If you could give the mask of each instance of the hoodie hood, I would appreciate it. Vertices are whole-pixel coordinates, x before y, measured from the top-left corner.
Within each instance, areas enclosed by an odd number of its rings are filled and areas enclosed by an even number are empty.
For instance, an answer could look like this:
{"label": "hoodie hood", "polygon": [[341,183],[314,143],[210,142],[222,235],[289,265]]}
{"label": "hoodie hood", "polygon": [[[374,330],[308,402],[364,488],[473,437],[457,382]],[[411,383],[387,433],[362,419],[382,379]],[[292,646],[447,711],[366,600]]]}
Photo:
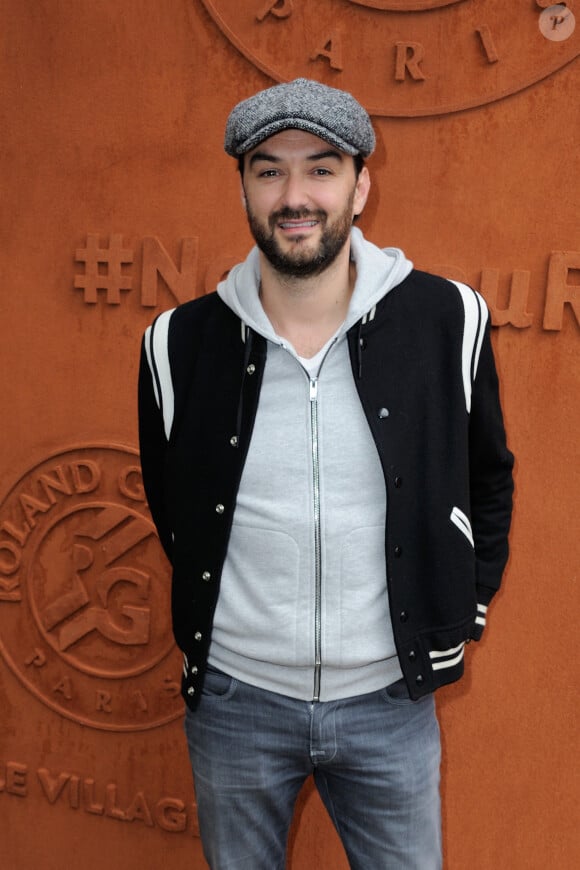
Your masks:
{"label": "hoodie hood", "polygon": [[[351,231],[351,257],[356,266],[356,281],[346,318],[338,334],[344,333],[359,320],[371,311],[388,292],[403,281],[412,270],[413,264],[400,249],[394,248],[381,249],[366,240],[359,228],[353,227]],[[260,273],[259,250],[254,246],[244,262],[235,266],[217,288],[217,293],[229,308],[250,328],[270,341],[280,341],[263,309],[259,295]]]}

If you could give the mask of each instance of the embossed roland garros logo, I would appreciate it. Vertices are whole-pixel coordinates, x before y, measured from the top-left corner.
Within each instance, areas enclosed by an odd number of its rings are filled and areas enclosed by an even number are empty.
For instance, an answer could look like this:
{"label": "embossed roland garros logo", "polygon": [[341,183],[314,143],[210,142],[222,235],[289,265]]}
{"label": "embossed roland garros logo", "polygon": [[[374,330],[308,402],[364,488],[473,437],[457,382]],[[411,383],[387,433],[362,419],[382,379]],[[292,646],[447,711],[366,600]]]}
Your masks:
{"label": "embossed roland garros logo", "polygon": [[64,716],[95,727],[113,730],[138,730],[153,727],[174,719],[182,712],[178,686],[179,658],[173,646],[170,623],[168,570],[146,507],[137,455],[129,448],[112,446],[74,448],[50,457],[32,468],[12,488],[0,505],[0,647],[10,668],[35,695]]}
{"label": "embossed roland garros logo", "polygon": [[412,117],[444,114],[484,105],[518,92],[556,72],[579,55],[580,31],[551,16],[552,27],[562,31],[560,42],[552,32],[546,37],[539,25],[541,17],[554,0],[515,0],[508,7],[500,0],[245,0],[203,0],[204,6],[224,35],[251,63],[275,81],[287,81],[303,75],[352,92],[373,116]]}

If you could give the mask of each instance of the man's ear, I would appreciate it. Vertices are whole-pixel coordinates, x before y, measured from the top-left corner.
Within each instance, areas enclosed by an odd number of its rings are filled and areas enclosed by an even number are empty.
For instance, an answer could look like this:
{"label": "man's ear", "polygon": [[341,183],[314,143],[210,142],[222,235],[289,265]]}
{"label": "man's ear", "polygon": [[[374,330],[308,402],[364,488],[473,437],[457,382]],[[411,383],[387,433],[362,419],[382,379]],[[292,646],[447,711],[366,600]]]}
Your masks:
{"label": "man's ear", "polygon": [[247,211],[247,201],[242,179],[240,179],[240,195],[243,208]]}
{"label": "man's ear", "polygon": [[370,176],[367,168],[365,165],[361,170],[357,178],[353,203],[353,217],[361,214],[366,204],[369,195],[371,184]]}

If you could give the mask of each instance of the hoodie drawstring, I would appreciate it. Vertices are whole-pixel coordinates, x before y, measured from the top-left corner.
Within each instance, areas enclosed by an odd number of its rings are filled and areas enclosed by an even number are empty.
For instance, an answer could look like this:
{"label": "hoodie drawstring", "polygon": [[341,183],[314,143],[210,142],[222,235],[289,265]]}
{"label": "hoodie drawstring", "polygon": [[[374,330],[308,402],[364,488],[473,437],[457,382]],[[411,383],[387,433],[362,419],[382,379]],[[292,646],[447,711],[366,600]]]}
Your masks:
{"label": "hoodie drawstring", "polygon": [[360,320],[358,326],[356,343],[357,365],[357,376],[360,381],[362,374],[362,349],[363,345],[362,332],[363,320]]}

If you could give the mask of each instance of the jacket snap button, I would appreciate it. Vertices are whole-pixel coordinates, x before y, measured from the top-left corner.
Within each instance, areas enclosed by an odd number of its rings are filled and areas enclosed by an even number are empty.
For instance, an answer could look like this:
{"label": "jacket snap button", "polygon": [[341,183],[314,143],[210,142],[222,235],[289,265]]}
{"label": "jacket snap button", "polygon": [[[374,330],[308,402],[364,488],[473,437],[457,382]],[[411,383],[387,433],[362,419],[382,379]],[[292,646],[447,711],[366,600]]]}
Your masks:
{"label": "jacket snap button", "polygon": [[250,364],[249,366],[248,364],[247,370],[246,370],[249,375],[252,375],[255,371],[255,366],[254,364]]}
{"label": "jacket snap button", "polygon": [[208,571],[204,571],[202,575],[202,579],[205,581],[209,581],[211,578],[211,573]]}
{"label": "jacket snap button", "polygon": [[383,407],[379,409],[378,414],[379,419],[384,419],[388,417],[389,415],[389,411],[388,409]]}
{"label": "jacket snap button", "polygon": [[420,686],[421,685],[424,683],[424,678],[420,673],[416,678],[415,680],[416,684]]}
{"label": "jacket snap button", "polygon": [[189,687],[187,691],[189,693],[187,694],[191,696],[194,694],[195,690],[193,687]]}
{"label": "jacket snap button", "polygon": [[397,476],[394,481],[394,484],[396,488],[401,488],[402,484],[403,483],[402,478]]}
{"label": "jacket snap button", "polygon": [[402,611],[400,614],[400,621],[403,623],[407,622],[409,617],[408,612],[406,611]]}
{"label": "jacket snap button", "polygon": [[223,514],[225,509],[224,505],[220,503],[218,503],[215,509],[217,514]]}
{"label": "jacket snap button", "polygon": [[235,435],[230,438],[230,445],[234,447],[237,447],[238,443],[238,437]]}
{"label": "jacket snap button", "polygon": [[199,642],[202,638],[202,636],[201,632],[197,631],[194,635],[194,639]]}
{"label": "jacket snap button", "polygon": [[191,674],[195,676],[198,672],[198,668],[197,666],[193,666],[191,669]]}
{"label": "jacket snap button", "polygon": [[416,660],[417,656],[415,651],[413,650],[411,650],[408,655],[408,659],[412,662]]}
{"label": "jacket snap button", "polygon": [[395,557],[399,558],[402,554],[402,547],[398,545],[394,547],[394,553]]}

